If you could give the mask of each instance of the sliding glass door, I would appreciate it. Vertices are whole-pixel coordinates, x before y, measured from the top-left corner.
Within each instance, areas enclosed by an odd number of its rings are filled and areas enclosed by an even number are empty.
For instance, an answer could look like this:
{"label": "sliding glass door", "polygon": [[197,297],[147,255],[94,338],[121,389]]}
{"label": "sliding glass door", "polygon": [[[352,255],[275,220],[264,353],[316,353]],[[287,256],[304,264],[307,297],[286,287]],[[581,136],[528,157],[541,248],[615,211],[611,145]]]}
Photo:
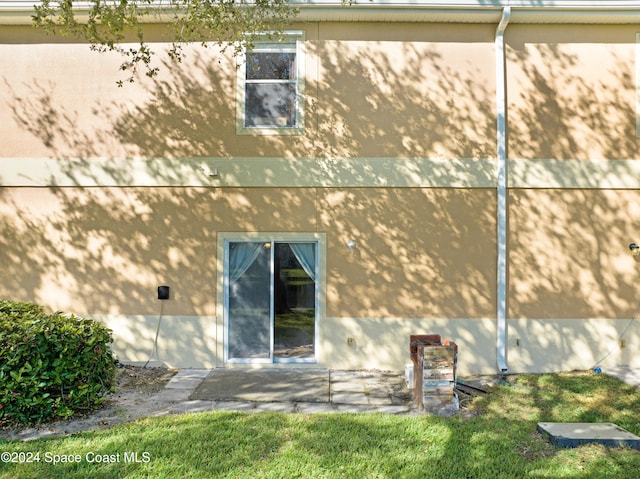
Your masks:
{"label": "sliding glass door", "polygon": [[228,293],[228,359],[241,359],[270,360],[272,355],[271,344],[272,340],[271,327],[270,299],[271,277],[270,250],[262,243],[237,242],[229,244]]}
{"label": "sliding glass door", "polygon": [[225,246],[225,320],[226,338],[225,359],[230,362],[310,362],[316,359],[316,337],[318,302],[318,250],[316,242],[263,241],[226,241]]}

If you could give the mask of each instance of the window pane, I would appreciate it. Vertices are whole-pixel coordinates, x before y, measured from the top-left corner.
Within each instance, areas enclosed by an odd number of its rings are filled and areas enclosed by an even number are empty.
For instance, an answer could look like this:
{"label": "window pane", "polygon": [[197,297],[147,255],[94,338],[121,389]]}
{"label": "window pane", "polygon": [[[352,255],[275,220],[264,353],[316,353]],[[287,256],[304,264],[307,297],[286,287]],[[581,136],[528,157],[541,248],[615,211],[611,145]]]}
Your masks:
{"label": "window pane", "polygon": [[296,126],[296,85],[292,84],[269,83],[267,84],[256,83],[246,84],[245,113],[245,126],[270,126],[289,127]]}
{"label": "window pane", "polygon": [[246,77],[249,80],[273,79],[280,80],[293,80],[296,78],[295,57],[295,53],[291,52],[271,52],[267,53],[259,52],[252,52],[247,54]]}

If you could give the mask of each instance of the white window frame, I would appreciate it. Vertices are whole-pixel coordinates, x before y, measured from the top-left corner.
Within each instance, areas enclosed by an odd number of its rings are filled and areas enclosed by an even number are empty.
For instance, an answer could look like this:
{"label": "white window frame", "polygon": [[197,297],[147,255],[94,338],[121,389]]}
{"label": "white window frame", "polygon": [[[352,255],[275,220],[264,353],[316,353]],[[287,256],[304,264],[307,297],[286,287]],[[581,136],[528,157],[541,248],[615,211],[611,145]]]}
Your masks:
{"label": "white window frame", "polygon": [[305,84],[304,80],[305,50],[304,44],[305,36],[304,31],[297,30],[283,32],[278,39],[269,38],[269,33],[253,41],[254,46],[251,51],[268,52],[281,52],[292,51],[296,53],[296,104],[295,109],[296,121],[294,126],[245,126],[246,96],[246,87],[248,83],[246,77],[246,52],[241,55],[237,78],[236,121],[236,132],[240,135],[298,135],[304,133],[304,96]]}
{"label": "white window frame", "polygon": [[[223,338],[223,360],[225,364],[257,364],[261,363],[273,365],[278,364],[299,364],[309,363],[318,364],[320,355],[320,337],[319,333],[321,320],[326,317],[326,233],[307,233],[233,232],[219,232],[217,240],[217,257],[218,261],[217,274],[217,317],[222,319],[221,325],[224,329],[219,332],[219,337]],[[314,358],[274,358],[272,350],[270,359],[258,358],[254,359],[240,358],[229,358],[228,349],[228,300],[226,292],[228,285],[228,264],[227,245],[232,242],[241,242],[244,241],[255,241],[292,243],[301,242],[314,242],[317,246],[316,252],[317,256],[316,261],[317,275],[315,295],[316,311],[314,346]],[[271,338],[271,348],[273,348],[273,338]]]}

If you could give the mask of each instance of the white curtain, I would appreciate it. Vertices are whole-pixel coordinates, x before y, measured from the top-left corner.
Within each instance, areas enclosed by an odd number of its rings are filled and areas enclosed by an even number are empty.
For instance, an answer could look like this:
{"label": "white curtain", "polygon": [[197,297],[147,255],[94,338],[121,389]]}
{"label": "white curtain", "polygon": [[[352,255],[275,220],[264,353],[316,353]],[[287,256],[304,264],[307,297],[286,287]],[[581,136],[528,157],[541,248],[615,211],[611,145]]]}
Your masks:
{"label": "white curtain", "polygon": [[229,253],[230,283],[238,280],[254,262],[263,247],[263,243],[238,242],[230,244]]}
{"label": "white curtain", "polygon": [[300,263],[307,275],[314,281],[316,281],[316,267],[315,244],[311,243],[290,243],[289,245],[299,263]]}

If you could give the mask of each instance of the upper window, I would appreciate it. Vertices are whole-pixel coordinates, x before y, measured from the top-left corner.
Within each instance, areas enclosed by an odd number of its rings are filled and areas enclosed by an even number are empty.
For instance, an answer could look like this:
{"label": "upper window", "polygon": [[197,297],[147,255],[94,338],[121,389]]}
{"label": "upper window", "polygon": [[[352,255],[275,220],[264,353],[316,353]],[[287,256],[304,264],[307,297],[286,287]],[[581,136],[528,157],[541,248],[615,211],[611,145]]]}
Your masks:
{"label": "upper window", "polygon": [[242,66],[239,70],[238,84],[239,88],[237,133],[242,134],[300,134],[303,130],[303,69],[304,59],[303,46],[304,34],[300,31],[285,32],[282,38],[258,40],[254,42],[253,48],[245,53]]}

